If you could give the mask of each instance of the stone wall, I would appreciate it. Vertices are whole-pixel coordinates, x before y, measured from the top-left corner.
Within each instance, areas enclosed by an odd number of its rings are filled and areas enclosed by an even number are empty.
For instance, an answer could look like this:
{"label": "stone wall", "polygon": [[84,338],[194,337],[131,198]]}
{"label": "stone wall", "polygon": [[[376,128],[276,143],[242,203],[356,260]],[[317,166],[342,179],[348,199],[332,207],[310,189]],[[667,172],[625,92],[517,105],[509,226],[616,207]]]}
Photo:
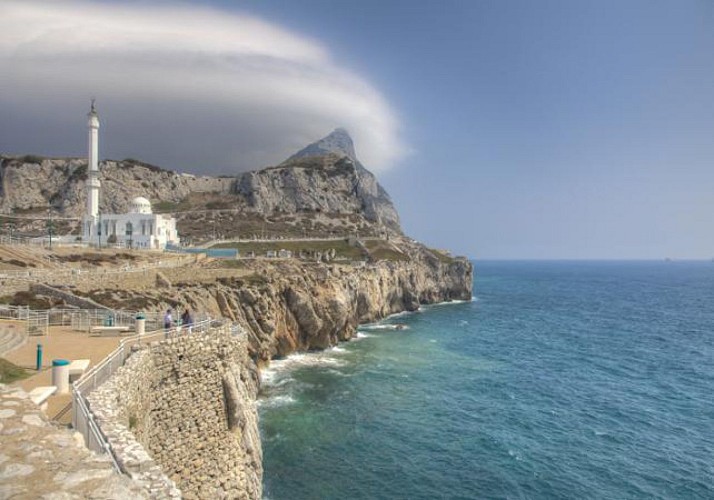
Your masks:
{"label": "stone wall", "polygon": [[89,399],[92,410],[115,451],[123,468],[156,496],[170,497],[177,494],[172,484],[177,484],[184,498],[231,498],[260,499],[262,494],[262,456],[255,403],[258,386],[257,371],[247,355],[247,345],[244,337],[234,337],[228,328],[218,328],[203,334],[196,334],[154,343],[133,354],[124,366],[108,381],[90,394]]}

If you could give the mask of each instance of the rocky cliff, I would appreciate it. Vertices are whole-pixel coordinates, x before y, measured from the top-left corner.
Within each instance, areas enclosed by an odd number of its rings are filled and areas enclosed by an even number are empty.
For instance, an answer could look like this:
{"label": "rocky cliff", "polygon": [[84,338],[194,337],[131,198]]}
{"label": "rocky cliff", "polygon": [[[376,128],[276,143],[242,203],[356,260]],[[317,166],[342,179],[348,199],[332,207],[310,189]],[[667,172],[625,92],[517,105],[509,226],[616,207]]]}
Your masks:
{"label": "rocky cliff", "polygon": [[189,307],[193,310],[221,316],[240,323],[247,331],[251,356],[260,363],[298,351],[322,349],[354,336],[358,324],[377,320],[394,313],[417,310],[420,305],[455,300],[470,300],[473,275],[472,265],[466,259],[445,257],[418,244],[401,244],[403,259],[336,264],[299,261],[295,259],[245,261],[240,269],[210,269],[211,276],[218,270],[218,278],[202,279],[210,273],[207,269],[177,269],[173,275],[165,271],[173,284],[156,289],[152,277],[147,277],[146,286],[129,287],[118,281],[93,290],[91,283],[81,292],[101,303],[116,308],[135,308],[139,303],[152,310]]}
{"label": "rocky cliff", "polygon": [[[178,173],[130,159],[119,161],[107,160],[100,163],[101,194],[100,199],[100,213],[123,213],[128,209],[130,200],[137,196],[147,197],[158,211],[185,212],[179,220],[179,232],[188,233],[191,226],[187,222],[182,229],[181,223],[191,219],[192,213],[198,210],[231,210],[248,217],[258,216],[265,218],[290,214],[308,218],[316,215],[355,216],[367,223],[396,232],[400,231],[398,215],[388,195],[372,175],[357,161],[351,139],[344,130],[339,129],[327,137],[309,146],[278,166],[239,174],[234,177],[212,177]],[[44,217],[47,207],[52,207],[56,216],[79,217],[83,216],[86,196],[87,159],[56,159],[31,156],[0,156],[0,214],[36,214]],[[241,217],[223,222],[223,231],[230,231],[230,225],[240,226]]]}
{"label": "rocky cliff", "polygon": [[[30,156],[0,156],[0,214],[43,212],[49,205],[59,216],[78,217],[83,216],[86,200],[87,160],[76,158],[55,159]],[[101,183],[100,211],[104,213],[121,213],[126,211],[132,198],[142,195],[157,203],[178,203],[193,193],[209,192],[228,195],[234,183],[234,179],[182,174],[133,160],[116,161],[108,160],[100,163]]]}

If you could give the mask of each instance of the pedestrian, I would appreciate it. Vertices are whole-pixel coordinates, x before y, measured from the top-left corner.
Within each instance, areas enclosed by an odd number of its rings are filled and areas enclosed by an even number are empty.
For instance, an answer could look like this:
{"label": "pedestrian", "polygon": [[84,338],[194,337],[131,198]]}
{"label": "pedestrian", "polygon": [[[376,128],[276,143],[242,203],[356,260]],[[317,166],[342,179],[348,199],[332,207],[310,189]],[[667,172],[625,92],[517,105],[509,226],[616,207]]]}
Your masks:
{"label": "pedestrian", "polygon": [[184,311],[181,317],[181,324],[185,326],[189,334],[192,332],[193,318],[190,313],[190,311],[188,307],[184,310]]}
{"label": "pedestrian", "polygon": [[169,338],[169,333],[172,326],[173,321],[172,316],[172,311],[169,307],[166,311],[166,312],[164,316],[164,323],[165,339]]}

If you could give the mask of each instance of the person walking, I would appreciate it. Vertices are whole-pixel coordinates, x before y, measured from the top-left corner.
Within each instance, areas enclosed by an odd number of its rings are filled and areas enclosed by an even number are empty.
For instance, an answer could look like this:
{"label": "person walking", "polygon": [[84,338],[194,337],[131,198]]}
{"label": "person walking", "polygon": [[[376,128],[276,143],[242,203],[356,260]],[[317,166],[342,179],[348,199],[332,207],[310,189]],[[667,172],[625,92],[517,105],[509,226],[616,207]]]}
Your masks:
{"label": "person walking", "polygon": [[193,318],[188,307],[184,310],[184,311],[181,317],[181,324],[185,326],[188,334],[192,333]]}
{"label": "person walking", "polygon": [[168,339],[169,337],[170,330],[172,326],[173,321],[172,316],[172,311],[170,308],[166,310],[163,321],[164,323],[165,339]]}

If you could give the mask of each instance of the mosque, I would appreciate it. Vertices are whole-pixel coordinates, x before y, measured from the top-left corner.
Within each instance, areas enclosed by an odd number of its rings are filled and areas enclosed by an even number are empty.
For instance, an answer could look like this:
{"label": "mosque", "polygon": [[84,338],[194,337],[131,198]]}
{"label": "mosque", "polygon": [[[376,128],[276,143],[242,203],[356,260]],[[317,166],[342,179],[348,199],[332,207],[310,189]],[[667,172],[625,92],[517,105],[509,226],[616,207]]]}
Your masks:
{"label": "mosque", "polygon": [[86,214],[83,218],[82,240],[92,245],[105,246],[109,244],[130,248],[163,250],[168,243],[178,245],[179,239],[176,228],[176,218],[167,214],[153,214],[151,204],[148,199],[140,196],[131,200],[129,212],[124,214],[99,214],[99,205],[100,185],[98,163],[98,140],[99,120],[93,99],[88,117],[89,145],[88,158],[88,169]]}

